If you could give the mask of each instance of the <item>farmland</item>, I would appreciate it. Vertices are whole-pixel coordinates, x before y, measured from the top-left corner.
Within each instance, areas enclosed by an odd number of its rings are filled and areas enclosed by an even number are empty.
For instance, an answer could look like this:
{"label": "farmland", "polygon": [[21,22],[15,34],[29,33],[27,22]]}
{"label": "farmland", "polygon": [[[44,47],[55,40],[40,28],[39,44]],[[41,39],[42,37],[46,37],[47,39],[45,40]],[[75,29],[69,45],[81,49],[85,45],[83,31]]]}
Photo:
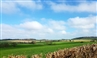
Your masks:
{"label": "farmland", "polygon": [[[92,42],[88,41],[84,40],[86,41],[81,42],[83,41],[79,42],[81,41],[76,42],[78,41],[72,41],[74,42],[70,41],[72,42],[66,41],[62,41],[52,42],[52,44],[48,44],[45,42],[39,42],[38,40],[36,44],[34,44],[22,43],[18,43],[17,46],[13,47],[1,48],[0,49],[0,58],[2,58],[4,56],[13,55],[11,54],[16,55],[27,55],[27,57],[29,57],[36,54],[41,54],[41,52],[44,57],[45,55],[45,54],[56,51],[62,49],[66,48],[70,48],[84,45],[96,43],[97,42]],[[7,40],[7,42],[8,42],[8,41]]]}

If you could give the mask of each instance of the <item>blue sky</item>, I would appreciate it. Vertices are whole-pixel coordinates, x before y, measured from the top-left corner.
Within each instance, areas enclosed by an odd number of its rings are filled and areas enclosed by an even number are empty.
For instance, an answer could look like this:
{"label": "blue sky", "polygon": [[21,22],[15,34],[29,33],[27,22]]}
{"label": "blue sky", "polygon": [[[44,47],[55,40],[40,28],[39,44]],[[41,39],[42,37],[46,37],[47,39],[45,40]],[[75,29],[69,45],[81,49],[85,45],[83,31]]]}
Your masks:
{"label": "blue sky", "polygon": [[75,37],[86,36],[97,36],[96,28],[97,24],[97,12],[96,14],[97,8],[97,0],[0,0],[0,18],[1,16],[0,28],[1,32],[0,30],[1,35],[0,37],[1,39],[10,38],[16,39],[18,38],[22,39],[23,38],[28,38],[45,39],[70,39]]}

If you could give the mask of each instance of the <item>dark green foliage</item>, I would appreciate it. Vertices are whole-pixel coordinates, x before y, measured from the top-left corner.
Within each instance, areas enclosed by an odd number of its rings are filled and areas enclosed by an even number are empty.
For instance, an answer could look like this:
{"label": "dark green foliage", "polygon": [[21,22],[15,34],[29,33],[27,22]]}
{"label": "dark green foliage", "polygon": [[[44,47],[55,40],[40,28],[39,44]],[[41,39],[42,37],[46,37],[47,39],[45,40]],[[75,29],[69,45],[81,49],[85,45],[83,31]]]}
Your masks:
{"label": "dark green foliage", "polygon": [[36,41],[33,41],[29,44],[36,44]]}
{"label": "dark green foliage", "polygon": [[84,43],[82,40],[80,43]]}
{"label": "dark green foliage", "polygon": [[2,48],[6,47],[5,48],[10,46],[11,45],[7,42],[3,42],[1,43],[0,44],[0,48],[4,47]]}
{"label": "dark green foliage", "polygon": [[17,45],[17,43],[13,42],[14,43],[9,42],[11,43],[7,42],[3,42],[1,43],[0,44],[0,48],[4,48],[11,47],[16,47]]}
{"label": "dark green foliage", "polygon": [[76,39],[86,39],[97,40],[97,39],[96,35],[95,37],[90,36],[92,37],[81,37],[73,38],[73,40]]}
{"label": "dark green foliage", "polygon": [[61,40],[58,40],[59,43]]}
{"label": "dark green foliage", "polygon": [[69,40],[70,43],[72,40]]}
{"label": "dark green foliage", "polygon": [[14,42],[10,44],[12,45],[10,46],[16,47],[17,45],[18,44]]}
{"label": "dark green foliage", "polygon": [[48,40],[46,41],[45,41],[47,45],[52,45],[52,41]]}
{"label": "dark green foliage", "polygon": [[89,42],[95,42],[97,40],[92,40]]}

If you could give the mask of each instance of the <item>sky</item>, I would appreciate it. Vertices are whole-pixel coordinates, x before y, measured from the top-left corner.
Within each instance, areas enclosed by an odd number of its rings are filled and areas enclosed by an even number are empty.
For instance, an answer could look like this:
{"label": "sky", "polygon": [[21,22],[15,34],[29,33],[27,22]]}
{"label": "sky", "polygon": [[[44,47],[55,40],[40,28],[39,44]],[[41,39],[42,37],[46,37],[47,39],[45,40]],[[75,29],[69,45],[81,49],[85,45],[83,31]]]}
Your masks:
{"label": "sky", "polygon": [[97,29],[96,31],[97,23],[97,0],[0,0],[0,39],[26,39],[30,38],[41,39],[71,39],[76,37],[89,36],[97,36]]}

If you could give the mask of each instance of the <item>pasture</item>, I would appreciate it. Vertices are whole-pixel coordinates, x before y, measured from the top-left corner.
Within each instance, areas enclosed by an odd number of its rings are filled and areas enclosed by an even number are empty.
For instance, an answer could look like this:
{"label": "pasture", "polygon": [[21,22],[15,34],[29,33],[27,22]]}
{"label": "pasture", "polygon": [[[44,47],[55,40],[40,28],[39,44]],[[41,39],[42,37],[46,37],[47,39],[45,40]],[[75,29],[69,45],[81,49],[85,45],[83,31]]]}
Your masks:
{"label": "pasture", "polygon": [[29,57],[36,54],[41,54],[42,53],[45,58],[45,54],[56,51],[62,49],[66,48],[70,48],[84,45],[96,43],[97,42],[86,42],[88,41],[82,42],[77,41],[79,42],[75,41],[76,42],[69,42],[61,41],[59,42],[52,42],[52,44],[47,44],[44,42],[38,42],[35,44],[30,44],[20,43],[16,45],[18,46],[14,47],[0,48],[0,58],[2,58],[4,56],[13,55],[11,54],[16,55],[27,55],[27,57]]}

